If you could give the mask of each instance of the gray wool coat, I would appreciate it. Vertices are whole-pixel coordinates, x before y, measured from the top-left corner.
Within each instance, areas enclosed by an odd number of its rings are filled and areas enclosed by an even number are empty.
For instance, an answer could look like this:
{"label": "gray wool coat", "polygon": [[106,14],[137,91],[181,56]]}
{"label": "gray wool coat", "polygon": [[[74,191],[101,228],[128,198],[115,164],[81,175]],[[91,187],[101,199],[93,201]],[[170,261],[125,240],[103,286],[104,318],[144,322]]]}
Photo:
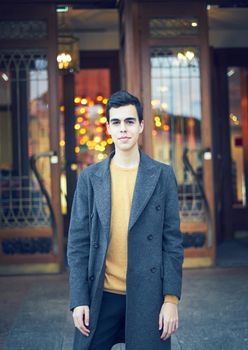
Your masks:
{"label": "gray wool coat", "polygon": [[[170,166],[154,160],[139,149],[140,159],[133,197],[128,230],[128,262],[126,280],[126,319],[125,336],[126,350],[169,350],[171,346],[171,338],[164,341],[160,339],[161,332],[158,328],[159,313],[162,305],[164,295],[169,294],[175,295],[181,298],[182,276],[182,265],[184,256],[179,221],[178,192],[174,172]],[[70,286],[70,310],[80,305],[90,305],[90,337],[85,337],[76,327],[74,337],[74,350],[90,350],[90,344],[96,328],[102,297],[105,267],[105,261],[110,235],[111,205],[111,178],[109,166],[115,151],[113,151],[105,160],[90,166],[81,172],[79,176],[73,202],[69,229],[67,255],[70,274],[69,282]]]}

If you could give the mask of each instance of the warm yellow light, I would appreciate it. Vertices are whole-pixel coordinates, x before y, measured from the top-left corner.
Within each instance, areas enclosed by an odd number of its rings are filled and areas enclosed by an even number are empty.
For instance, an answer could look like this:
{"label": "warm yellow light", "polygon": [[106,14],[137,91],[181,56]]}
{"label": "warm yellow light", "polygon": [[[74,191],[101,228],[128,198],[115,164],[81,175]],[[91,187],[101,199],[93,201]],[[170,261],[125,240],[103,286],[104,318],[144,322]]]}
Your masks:
{"label": "warm yellow light", "polygon": [[168,107],[168,104],[166,103],[162,103],[161,106],[165,111]]}
{"label": "warm yellow light", "polygon": [[158,116],[154,116],[154,118],[155,122],[160,121],[160,117]]}
{"label": "warm yellow light", "polygon": [[80,141],[80,144],[84,144],[87,143],[88,139],[88,137],[86,134],[85,137],[84,135]]}
{"label": "warm yellow light", "polygon": [[98,114],[102,114],[104,111],[104,109],[103,108],[99,108],[97,112]]}
{"label": "warm yellow light", "polygon": [[79,132],[81,135],[86,133],[86,129],[85,128],[81,128]]}
{"label": "warm yellow light", "polygon": [[79,146],[75,147],[75,153],[79,153],[80,152],[80,148],[78,147]]}
{"label": "warm yellow light", "polygon": [[105,117],[101,117],[100,119],[100,123],[104,124],[105,123],[107,122],[107,118]]}
{"label": "warm yellow light", "polygon": [[97,101],[101,102],[103,100],[103,96],[99,95],[98,95],[96,99],[97,99]]}
{"label": "warm yellow light", "polygon": [[72,60],[72,58],[70,54],[63,52],[64,53],[60,53],[57,57],[57,61],[59,69],[67,69],[69,67],[70,63]]}
{"label": "warm yellow light", "polygon": [[180,60],[186,60],[186,57],[183,53],[179,52],[178,51],[177,58]]}
{"label": "warm yellow light", "polygon": [[82,117],[78,117],[77,120],[78,123],[80,123],[84,120],[83,119]]}
{"label": "warm yellow light", "polygon": [[154,99],[151,101],[151,105],[154,107],[160,104],[160,100],[156,99]]}
{"label": "warm yellow light", "polygon": [[97,156],[99,160],[102,160],[104,157],[104,155],[100,153],[97,155]]}
{"label": "warm yellow light", "polygon": [[102,127],[97,127],[96,130],[96,132],[102,132],[103,131]]}
{"label": "warm yellow light", "polygon": [[80,103],[81,99],[80,97],[75,97],[74,99],[74,103]]}
{"label": "warm yellow light", "polygon": [[94,139],[95,142],[98,143],[101,141],[101,137],[99,136],[95,136]]}
{"label": "warm yellow light", "polygon": [[87,104],[90,106],[94,106],[94,102],[92,101],[91,101]]}
{"label": "warm yellow light", "polygon": [[105,147],[107,144],[107,142],[106,141],[102,141],[101,144],[101,145]]}
{"label": "warm yellow light", "polygon": [[65,146],[65,141],[63,140],[60,141],[60,146],[63,147]]}
{"label": "warm yellow light", "polygon": [[160,127],[162,125],[161,122],[157,122],[155,123],[156,127]]}
{"label": "warm yellow light", "polygon": [[186,58],[191,61],[194,57],[194,55],[195,57],[194,52],[190,51],[187,51],[185,54]]}
{"label": "warm yellow light", "polygon": [[104,98],[102,101],[103,104],[107,104],[108,100],[107,98]]}
{"label": "warm yellow light", "polygon": [[75,124],[74,127],[75,130],[79,130],[80,128],[80,124]]}
{"label": "warm yellow light", "polygon": [[86,110],[85,108],[80,108],[80,110],[79,110],[81,114],[83,114],[87,111]]}
{"label": "warm yellow light", "polygon": [[84,99],[81,99],[81,104],[86,105],[88,102],[86,98],[82,98]]}
{"label": "warm yellow light", "polygon": [[108,144],[112,144],[113,143],[112,138],[108,138],[107,141]]}
{"label": "warm yellow light", "polygon": [[193,27],[197,27],[198,25],[198,23],[196,22],[192,22],[191,25]]}
{"label": "warm yellow light", "polygon": [[163,130],[165,131],[169,131],[170,129],[169,125],[165,125],[167,124],[163,125]]}
{"label": "warm yellow light", "polygon": [[64,112],[65,109],[63,105],[61,106],[60,107],[60,111],[63,112]]}

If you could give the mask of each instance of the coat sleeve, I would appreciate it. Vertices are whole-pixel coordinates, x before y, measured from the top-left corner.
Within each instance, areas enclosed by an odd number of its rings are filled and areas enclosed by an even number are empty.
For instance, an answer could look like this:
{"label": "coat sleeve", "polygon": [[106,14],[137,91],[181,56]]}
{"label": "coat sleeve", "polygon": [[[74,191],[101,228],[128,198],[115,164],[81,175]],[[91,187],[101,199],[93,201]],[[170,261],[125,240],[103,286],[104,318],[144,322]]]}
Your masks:
{"label": "coat sleeve", "polygon": [[183,239],[180,229],[179,207],[177,183],[175,175],[173,170],[170,166],[166,166],[167,176],[165,206],[165,211],[163,229],[163,242],[162,246],[163,252],[163,295],[176,295],[180,301],[181,296],[182,282],[182,266],[184,258]]}
{"label": "coat sleeve", "polygon": [[86,185],[84,170],[79,175],[76,188],[73,199],[70,222],[68,236],[67,255],[69,270],[70,303],[70,311],[77,306],[84,305],[89,305],[88,267],[88,262],[90,245],[89,226],[89,219],[87,191],[87,183]]}

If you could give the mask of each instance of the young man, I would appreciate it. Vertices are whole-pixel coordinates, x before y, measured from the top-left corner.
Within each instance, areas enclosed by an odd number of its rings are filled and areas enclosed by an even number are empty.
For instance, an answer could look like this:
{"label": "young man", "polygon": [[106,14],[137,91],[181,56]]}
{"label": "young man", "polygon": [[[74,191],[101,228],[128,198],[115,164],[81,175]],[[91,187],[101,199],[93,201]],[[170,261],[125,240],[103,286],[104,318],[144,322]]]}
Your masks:
{"label": "young man", "polygon": [[167,350],[171,349],[170,336],[178,329],[178,303],[181,296],[183,255],[182,236],[180,230],[177,186],[174,173],[171,167],[152,159],[138,148],[138,136],[143,132],[144,124],[142,107],[138,99],[125,91],[118,91],[111,96],[106,107],[107,121],[107,129],[113,140],[116,149],[105,160],[90,166],[80,173],[73,201],[68,242],[68,262],[70,270],[70,307],[75,325],[74,350],[110,350],[114,344],[124,342],[127,350]]}

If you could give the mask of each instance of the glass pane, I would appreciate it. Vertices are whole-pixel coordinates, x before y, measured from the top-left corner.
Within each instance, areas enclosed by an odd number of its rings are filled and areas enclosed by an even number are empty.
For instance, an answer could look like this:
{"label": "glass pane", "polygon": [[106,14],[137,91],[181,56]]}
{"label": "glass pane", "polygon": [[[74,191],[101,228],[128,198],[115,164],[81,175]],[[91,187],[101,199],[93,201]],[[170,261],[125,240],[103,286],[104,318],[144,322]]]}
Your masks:
{"label": "glass pane", "polygon": [[[0,200],[0,224],[4,227],[50,226],[50,213],[47,202],[37,178],[33,167],[30,167],[30,157],[34,155],[38,156],[42,152],[49,151],[48,85],[47,66],[47,56],[45,50],[0,50],[0,120],[1,124],[0,159],[0,186],[2,190]],[[41,181],[49,194],[51,193],[50,170],[50,163],[48,158],[41,157],[36,163]]]}
{"label": "glass pane", "polygon": [[[110,94],[110,74],[109,69],[84,69],[75,75],[75,97],[74,101],[75,107],[74,125],[76,141],[76,145],[75,152],[77,155],[78,170],[79,170],[93,163],[100,161],[106,157],[112,148],[112,138],[107,134],[106,127],[105,107],[107,102],[107,98]],[[63,155],[65,144],[63,138],[60,143],[62,149],[61,151]],[[63,107],[61,104],[61,122],[63,119]],[[64,127],[62,122],[61,126],[62,130]],[[60,134],[63,135],[63,130]]]}
{"label": "glass pane", "polygon": [[233,205],[238,206],[246,206],[246,190],[245,185],[244,162],[244,152],[243,148],[242,127],[242,120],[241,97],[241,85],[240,68],[236,67],[229,67],[227,75],[228,77],[229,99],[230,135],[231,155],[232,161],[232,191]]}
{"label": "glass pane", "polygon": [[201,135],[201,106],[200,83],[199,60],[199,52],[197,48],[191,47],[180,47],[176,48],[160,47],[151,48],[151,66],[152,114],[154,123],[152,135],[153,135],[153,154],[155,159],[172,165],[175,171],[179,187],[182,220],[203,220],[205,217],[203,198],[197,183],[185,161],[186,155],[193,169],[198,175],[199,180],[202,181]]}
{"label": "glass pane", "polygon": [[[105,109],[108,97],[110,94],[110,71],[107,69],[83,69],[75,75],[75,88],[74,109],[75,113],[73,117],[76,143],[75,151],[77,164],[76,169],[78,173],[89,165],[104,160],[113,148],[111,136],[107,134]],[[60,147],[63,170],[61,178],[62,206],[63,213],[67,213],[66,195],[67,197],[66,184],[65,163],[65,150],[66,144],[64,130],[64,107],[61,103],[60,109],[61,131]],[[60,84],[60,93],[62,90],[62,81]],[[62,92],[60,97],[62,102],[63,98]]]}
{"label": "glass pane", "polygon": [[174,37],[178,36],[197,35],[198,33],[198,20],[195,18],[154,18],[152,19],[151,19],[149,24],[150,30],[150,37],[153,38],[157,38]]}

